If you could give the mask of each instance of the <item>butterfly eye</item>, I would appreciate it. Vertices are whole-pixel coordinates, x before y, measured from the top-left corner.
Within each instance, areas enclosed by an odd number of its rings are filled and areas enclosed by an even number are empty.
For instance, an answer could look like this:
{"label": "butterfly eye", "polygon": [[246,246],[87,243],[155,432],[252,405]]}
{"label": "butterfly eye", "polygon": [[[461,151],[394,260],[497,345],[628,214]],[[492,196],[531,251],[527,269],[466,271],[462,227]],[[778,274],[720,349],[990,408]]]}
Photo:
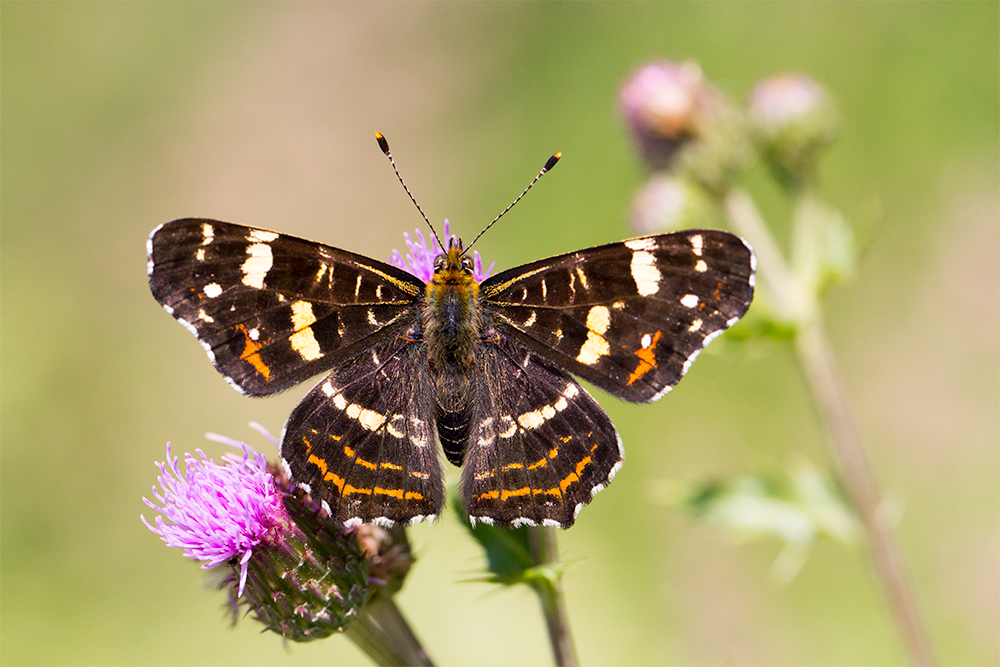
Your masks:
{"label": "butterfly eye", "polygon": [[446,255],[438,255],[434,261],[434,271],[437,272],[444,270],[446,262]]}
{"label": "butterfly eye", "polygon": [[464,272],[471,273],[473,267],[473,263],[471,258],[467,256],[463,256],[461,260],[461,267]]}

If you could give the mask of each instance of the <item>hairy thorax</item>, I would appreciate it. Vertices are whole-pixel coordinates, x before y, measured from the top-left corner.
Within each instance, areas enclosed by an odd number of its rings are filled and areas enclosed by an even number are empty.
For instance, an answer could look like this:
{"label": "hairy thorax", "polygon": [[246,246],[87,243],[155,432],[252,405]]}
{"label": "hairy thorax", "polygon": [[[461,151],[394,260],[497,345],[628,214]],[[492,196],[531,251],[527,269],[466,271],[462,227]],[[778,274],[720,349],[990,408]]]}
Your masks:
{"label": "hairy thorax", "polygon": [[436,271],[427,286],[426,307],[424,314],[423,329],[431,370],[436,374],[454,366],[456,371],[465,374],[471,369],[475,361],[475,344],[480,334],[480,309],[478,301],[478,284],[471,273],[448,261],[444,269]]}

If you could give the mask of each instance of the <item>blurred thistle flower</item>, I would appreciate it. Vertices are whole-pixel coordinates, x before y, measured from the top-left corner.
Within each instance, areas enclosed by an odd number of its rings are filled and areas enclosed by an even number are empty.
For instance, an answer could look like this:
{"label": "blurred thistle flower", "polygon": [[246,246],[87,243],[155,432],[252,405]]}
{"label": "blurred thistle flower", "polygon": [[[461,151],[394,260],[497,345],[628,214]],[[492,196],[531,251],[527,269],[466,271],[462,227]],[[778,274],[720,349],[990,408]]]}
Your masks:
{"label": "blurred thistle flower", "polygon": [[702,71],[693,63],[673,63],[666,60],[645,65],[632,75],[622,89],[620,97],[621,112],[648,162],[655,167],[667,167],[680,145],[696,136],[696,115],[703,84]]}
{"label": "blurred thistle flower", "polygon": [[839,128],[839,117],[831,98],[825,89],[812,79],[803,75],[791,74],[769,78],[758,84],[751,94],[748,111],[748,119],[752,138],[766,161],[784,183],[794,183],[811,176],[819,156],[834,140]]}
{"label": "blurred thistle flower", "polygon": [[185,556],[204,562],[203,568],[224,568],[220,587],[228,589],[229,602],[235,618],[239,607],[246,605],[250,614],[268,628],[294,641],[310,641],[344,630],[359,615],[373,591],[369,575],[369,564],[355,537],[321,516],[317,510],[278,487],[264,457],[244,444],[229,442],[243,450],[243,455],[226,454],[222,466],[197,449],[197,456],[185,453],[185,472],[181,471],[167,444],[167,461],[157,464],[161,472],[158,478],[160,489],[153,487],[153,495],[159,504],[144,498],[147,505],[160,513],[153,526],[142,516],[143,523],[169,546],[183,548]]}
{"label": "blurred thistle flower", "polygon": [[711,200],[704,190],[691,180],[678,175],[668,174],[659,174],[650,178],[634,197],[631,216],[634,229],[641,234],[659,233],[691,228],[701,228],[713,226],[715,214]]}
{"label": "blurred thistle flower", "polygon": [[[415,230],[416,241],[405,231],[403,235],[410,252],[404,256],[394,248],[389,260],[393,265],[416,276],[425,282],[429,282],[433,276],[434,268],[434,260],[437,256],[445,253],[438,244],[436,238],[431,238],[431,244],[427,243],[421,230]],[[478,251],[473,251],[473,275],[478,282],[488,278],[496,262],[491,263],[489,267],[483,270],[481,257]],[[458,238],[450,233],[450,220],[444,219],[444,239],[457,242]]]}
{"label": "blurred thistle flower", "polygon": [[739,113],[718,89],[706,82],[699,67],[693,63],[677,63],[664,60],[644,65],[633,74],[622,88],[620,99],[620,110],[647,164],[653,169],[678,169],[697,179],[713,193],[722,193],[727,189],[732,177],[743,164],[747,152],[742,120]]}

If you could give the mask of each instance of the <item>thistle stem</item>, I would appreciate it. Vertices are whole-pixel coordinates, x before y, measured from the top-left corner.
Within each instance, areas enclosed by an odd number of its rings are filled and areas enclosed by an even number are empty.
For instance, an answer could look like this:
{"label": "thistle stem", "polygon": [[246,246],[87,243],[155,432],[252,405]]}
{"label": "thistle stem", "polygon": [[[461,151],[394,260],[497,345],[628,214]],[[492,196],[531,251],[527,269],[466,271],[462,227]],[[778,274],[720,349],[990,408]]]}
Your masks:
{"label": "thistle stem", "polygon": [[376,596],[368,605],[357,620],[348,627],[345,633],[375,664],[386,667],[402,667],[413,665],[432,667],[433,663],[425,651],[391,596]]}
{"label": "thistle stem", "polygon": [[797,322],[794,346],[796,355],[825,431],[829,454],[838,471],[842,486],[863,526],[877,574],[912,663],[918,665],[934,665],[926,629],[921,618],[893,531],[879,510],[881,496],[846,389],[824,330],[819,308],[812,299],[804,299],[797,278],[788,266],[750,196],[744,190],[734,190],[725,197],[724,206],[733,228],[753,243],[759,259],[758,273],[760,281],[772,298],[777,314]]}
{"label": "thistle stem", "polygon": [[840,476],[865,530],[875,567],[912,661],[915,665],[933,665],[934,661],[925,629],[902,560],[898,544],[884,513],[879,511],[881,498],[846,390],[821,323],[818,318],[801,328],[795,339],[795,350],[814,402],[826,427],[830,449],[840,469]]}
{"label": "thistle stem", "polygon": [[[551,576],[540,578],[532,584],[539,596],[548,631],[556,665],[563,667],[574,667],[579,664],[569,625],[560,577],[554,572]],[[555,527],[527,527],[530,542],[532,562],[537,567],[556,562],[558,558],[558,552]]]}

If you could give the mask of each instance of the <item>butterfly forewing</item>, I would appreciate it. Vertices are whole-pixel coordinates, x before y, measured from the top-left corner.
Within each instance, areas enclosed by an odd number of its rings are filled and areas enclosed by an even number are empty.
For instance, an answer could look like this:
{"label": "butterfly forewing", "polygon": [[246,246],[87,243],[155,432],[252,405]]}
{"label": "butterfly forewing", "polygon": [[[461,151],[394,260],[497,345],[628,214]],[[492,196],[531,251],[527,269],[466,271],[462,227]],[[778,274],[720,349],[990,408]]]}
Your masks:
{"label": "butterfly forewing", "polygon": [[645,402],[657,399],[678,382],[703,347],[744,315],[753,297],[754,260],[751,249],[739,237],[715,230],[697,230],[643,237],[546,259],[498,274],[483,283],[482,289],[497,327],[555,365],[582,378],[625,400]]}
{"label": "butterfly forewing", "polygon": [[396,268],[355,254],[283,234],[213,220],[183,219],[163,225],[153,232],[148,243],[150,287],[157,301],[196,335],[217,368],[236,388],[249,395],[264,395],[280,391],[328,369],[374,343],[381,336],[390,336],[405,328],[418,314],[424,288],[422,281]]}

